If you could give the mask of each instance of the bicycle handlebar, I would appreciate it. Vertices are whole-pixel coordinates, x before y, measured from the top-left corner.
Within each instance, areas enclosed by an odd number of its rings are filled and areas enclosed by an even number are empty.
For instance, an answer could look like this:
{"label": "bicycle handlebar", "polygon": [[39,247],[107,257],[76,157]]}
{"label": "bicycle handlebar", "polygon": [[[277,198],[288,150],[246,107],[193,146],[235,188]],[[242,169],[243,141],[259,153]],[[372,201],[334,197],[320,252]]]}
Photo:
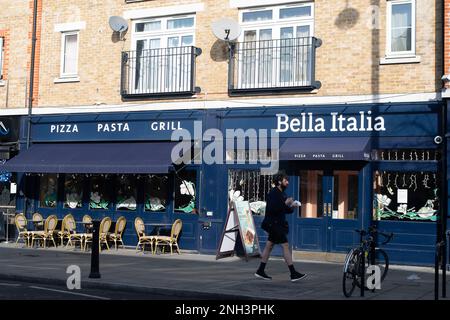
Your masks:
{"label": "bicycle handlebar", "polygon": [[382,244],[384,245],[391,241],[391,238],[392,240],[394,234],[392,233],[385,233],[377,230],[376,227],[372,226],[370,227],[369,228],[369,232],[363,229],[355,229],[355,232],[359,233],[362,236],[364,236],[368,234],[379,234],[385,237],[386,239]]}

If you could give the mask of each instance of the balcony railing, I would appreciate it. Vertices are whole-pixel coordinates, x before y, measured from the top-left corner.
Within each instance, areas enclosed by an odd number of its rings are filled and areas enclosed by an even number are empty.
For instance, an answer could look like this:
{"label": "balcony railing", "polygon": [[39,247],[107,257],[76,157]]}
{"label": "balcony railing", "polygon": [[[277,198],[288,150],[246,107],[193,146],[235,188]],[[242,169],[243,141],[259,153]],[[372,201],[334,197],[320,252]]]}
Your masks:
{"label": "balcony railing", "polygon": [[142,97],[175,96],[193,95],[201,90],[195,86],[196,57],[201,54],[201,49],[191,46],[184,47],[164,48],[122,52],[121,94],[125,98]]}
{"label": "balcony railing", "polygon": [[315,66],[316,48],[321,47],[321,40],[313,37],[303,37],[299,38],[295,38],[272,40],[266,40],[237,43],[231,46],[230,51],[229,82],[229,95],[254,94],[269,92],[284,92],[301,91],[317,89],[321,86],[320,82],[315,80]]}

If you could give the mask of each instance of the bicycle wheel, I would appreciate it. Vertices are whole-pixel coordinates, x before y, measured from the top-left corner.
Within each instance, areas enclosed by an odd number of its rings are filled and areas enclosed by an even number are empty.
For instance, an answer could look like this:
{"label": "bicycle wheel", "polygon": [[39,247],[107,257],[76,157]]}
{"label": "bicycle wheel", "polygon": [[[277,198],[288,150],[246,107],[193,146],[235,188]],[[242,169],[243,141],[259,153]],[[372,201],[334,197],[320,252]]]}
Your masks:
{"label": "bicycle wheel", "polygon": [[[375,248],[375,263],[374,265],[379,267],[380,269],[381,279],[380,277],[381,282],[384,280],[388,272],[389,266],[389,261],[387,253],[383,250],[379,248]],[[369,256],[368,262],[368,266],[372,265],[370,257]]]}
{"label": "bicycle wheel", "polygon": [[343,274],[343,292],[345,297],[350,297],[358,283],[359,274],[358,273],[359,268],[358,267],[360,251],[357,249],[352,249],[347,255],[345,260]]}

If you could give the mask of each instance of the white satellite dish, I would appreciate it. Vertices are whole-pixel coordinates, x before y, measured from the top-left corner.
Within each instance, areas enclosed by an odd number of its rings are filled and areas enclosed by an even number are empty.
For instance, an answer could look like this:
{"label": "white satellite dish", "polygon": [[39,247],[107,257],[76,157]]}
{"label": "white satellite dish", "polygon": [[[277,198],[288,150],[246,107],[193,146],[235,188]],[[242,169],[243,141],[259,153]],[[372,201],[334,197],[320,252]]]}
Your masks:
{"label": "white satellite dish", "polygon": [[237,39],[240,35],[241,33],[241,29],[238,23],[235,21],[231,19],[227,18],[223,18],[212,23],[212,30],[215,36],[220,39],[226,41],[233,41]]}
{"label": "white satellite dish", "polygon": [[119,16],[111,16],[109,19],[109,24],[112,30],[116,32],[120,32],[120,33],[124,32],[128,29],[128,25],[127,21],[123,18]]}

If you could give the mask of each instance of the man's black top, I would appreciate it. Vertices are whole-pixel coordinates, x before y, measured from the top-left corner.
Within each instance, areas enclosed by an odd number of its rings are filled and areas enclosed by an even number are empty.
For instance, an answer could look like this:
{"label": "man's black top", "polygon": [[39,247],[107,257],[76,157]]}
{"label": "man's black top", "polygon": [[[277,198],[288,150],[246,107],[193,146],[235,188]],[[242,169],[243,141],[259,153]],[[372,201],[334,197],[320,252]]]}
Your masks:
{"label": "man's black top", "polygon": [[285,204],[286,199],[288,198],[286,194],[277,187],[275,187],[267,194],[266,201],[266,210],[264,219],[266,223],[278,225],[285,225],[286,221],[285,214],[289,214],[293,213],[294,209],[290,207]]}

